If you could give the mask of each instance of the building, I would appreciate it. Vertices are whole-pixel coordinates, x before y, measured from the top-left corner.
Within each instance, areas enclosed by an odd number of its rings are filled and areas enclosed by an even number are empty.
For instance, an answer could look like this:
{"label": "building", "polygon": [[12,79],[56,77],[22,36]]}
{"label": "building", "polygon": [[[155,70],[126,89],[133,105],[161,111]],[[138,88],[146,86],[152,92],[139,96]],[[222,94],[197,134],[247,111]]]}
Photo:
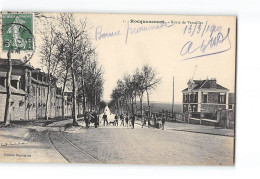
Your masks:
{"label": "building", "polygon": [[229,97],[228,101],[229,105],[228,109],[233,110],[234,110],[235,106],[235,93],[229,93],[228,97],[229,95]]}
{"label": "building", "polygon": [[[52,118],[62,116],[62,90],[56,86],[56,84],[58,79],[52,76],[51,76],[50,80],[47,74],[43,72],[38,68],[34,68],[28,64],[24,64],[21,60],[17,59],[13,59],[12,62],[11,87],[11,101],[10,116],[11,120],[27,120],[44,118],[45,116],[46,107],[48,106],[49,112],[49,117]],[[0,59],[0,100],[3,101],[0,105],[0,121],[3,121],[4,117],[5,106],[6,96],[6,77],[8,61],[7,59]],[[65,101],[65,116],[71,116],[71,106],[70,97],[70,92],[66,92],[64,95]],[[50,89],[48,104],[46,105],[48,88]]]}
{"label": "building", "polygon": [[189,88],[187,88],[182,91],[183,95],[183,105],[182,105],[184,113],[189,111],[192,112],[200,112],[202,111],[206,113],[212,113],[220,109],[224,110],[225,109],[229,109],[228,94],[229,90],[221,85],[217,84],[217,80],[213,78],[214,79],[198,80],[189,80],[187,84]]}

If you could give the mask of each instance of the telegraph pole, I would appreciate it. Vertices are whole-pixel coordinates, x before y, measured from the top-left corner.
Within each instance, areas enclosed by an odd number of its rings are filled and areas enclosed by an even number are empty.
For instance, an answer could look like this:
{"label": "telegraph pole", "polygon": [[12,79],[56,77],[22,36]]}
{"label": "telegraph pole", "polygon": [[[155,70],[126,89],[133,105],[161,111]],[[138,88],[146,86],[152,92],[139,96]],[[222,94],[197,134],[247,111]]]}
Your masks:
{"label": "telegraph pole", "polygon": [[174,75],[173,77],[173,89],[172,87],[173,90],[172,97],[173,95],[172,100],[172,117],[174,120],[175,122],[174,113]]}

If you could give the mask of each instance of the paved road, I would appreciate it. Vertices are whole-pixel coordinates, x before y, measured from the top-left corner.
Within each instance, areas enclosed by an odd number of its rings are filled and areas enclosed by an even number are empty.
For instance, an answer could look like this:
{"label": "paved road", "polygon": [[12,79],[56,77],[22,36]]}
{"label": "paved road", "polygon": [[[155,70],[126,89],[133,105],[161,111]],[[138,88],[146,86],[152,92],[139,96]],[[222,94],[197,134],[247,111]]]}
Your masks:
{"label": "paved road", "polygon": [[[100,128],[91,128],[87,130],[84,127],[84,121],[78,122],[82,127],[73,127],[62,133],[65,137],[79,148],[91,156],[103,163],[126,164],[163,164],[186,165],[233,165],[233,151],[234,137],[230,137],[189,132],[172,130],[162,130],[151,128],[143,128],[139,125],[134,129],[118,126],[100,126]],[[49,129],[51,128],[50,136],[60,152],[68,158],[70,162],[76,162],[95,163],[90,157],[85,156],[64,140],[59,133],[59,128],[50,126],[62,126],[73,121],[68,120],[52,124],[46,127],[34,126],[18,126],[14,128],[6,130],[1,130],[0,140],[10,144],[0,146],[0,161],[35,162],[45,162],[66,163],[68,162],[52,145],[48,137]]]}
{"label": "paved road", "polygon": [[179,131],[167,130],[160,130],[152,128],[142,128],[138,124],[135,129],[125,128],[126,127],[104,126],[96,129],[92,128],[88,130],[83,129],[71,130],[64,132],[64,135],[77,146],[104,163],[127,164],[163,164],[186,165],[233,165],[233,149],[234,137],[229,137]]}

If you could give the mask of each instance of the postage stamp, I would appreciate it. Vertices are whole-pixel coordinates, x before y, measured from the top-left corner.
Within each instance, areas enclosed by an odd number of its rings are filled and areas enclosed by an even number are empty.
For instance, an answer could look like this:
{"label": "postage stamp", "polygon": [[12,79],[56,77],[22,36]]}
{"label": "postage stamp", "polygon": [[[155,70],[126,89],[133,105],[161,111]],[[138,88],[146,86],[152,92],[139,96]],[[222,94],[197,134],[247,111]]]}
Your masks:
{"label": "postage stamp", "polygon": [[2,46],[2,50],[7,51],[11,49],[18,49],[23,51],[28,50],[33,50],[33,15],[31,14],[23,14],[25,13],[19,14],[10,13],[8,14],[2,14],[2,41],[3,45]]}

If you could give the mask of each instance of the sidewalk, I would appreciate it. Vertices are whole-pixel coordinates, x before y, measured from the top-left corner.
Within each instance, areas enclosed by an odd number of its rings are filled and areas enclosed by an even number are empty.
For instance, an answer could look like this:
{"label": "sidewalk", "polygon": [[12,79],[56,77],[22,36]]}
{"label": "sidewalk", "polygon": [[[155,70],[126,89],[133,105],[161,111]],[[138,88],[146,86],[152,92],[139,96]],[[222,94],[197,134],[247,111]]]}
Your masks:
{"label": "sidewalk", "polygon": [[[182,131],[187,132],[200,133],[205,134],[216,135],[223,136],[234,137],[234,129],[230,129],[216,128],[213,126],[198,125],[192,124],[183,123],[171,122],[166,122],[165,126],[165,130],[169,130]],[[138,125],[141,125],[141,121],[136,121],[137,126]]]}
{"label": "sidewalk", "polygon": [[68,162],[53,148],[48,138],[48,127],[37,126],[25,125],[20,125],[14,124],[12,127],[0,128],[0,162],[22,162],[45,163],[64,163]]}

